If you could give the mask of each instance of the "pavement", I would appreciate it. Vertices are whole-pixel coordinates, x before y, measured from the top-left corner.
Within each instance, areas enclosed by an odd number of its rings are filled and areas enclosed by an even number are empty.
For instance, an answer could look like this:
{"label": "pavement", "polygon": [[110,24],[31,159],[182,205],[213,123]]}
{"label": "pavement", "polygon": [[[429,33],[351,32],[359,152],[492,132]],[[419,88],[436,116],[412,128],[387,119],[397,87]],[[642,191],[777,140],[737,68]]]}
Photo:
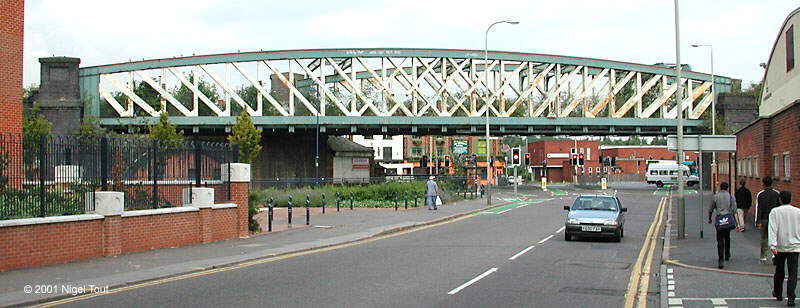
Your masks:
{"label": "pavement", "polygon": [[[725,263],[723,269],[717,269],[718,261],[714,225],[708,224],[707,209],[712,194],[707,190],[703,195],[703,209],[699,208],[700,195],[695,192],[686,196],[686,239],[678,239],[677,223],[678,217],[677,199],[673,191],[671,214],[666,227],[669,237],[665,238],[664,251],[661,269],[662,279],[661,290],[662,298],[661,307],[767,307],[786,306],[785,299],[782,304],[771,298],[773,267],[771,262],[764,264],[759,263],[760,245],[760,231],[755,228],[752,221],[748,221],[744,232],[731,231],[731,259]],[[698,219],[701,212],[703,220]],[[701,226],[703,235],[701,239]]]}
{"label": "pavement", "polygon": [[[305,225],[305,209],[297,208],[291,229],[285,220],[274,220],[273,233],[263,232],[248,238],[227,240],[212,243],[153,250],[114,257],[92,259],[53,265],[0,272],[0,306],[28,305],[71,296],[82,286],[96,286],[102,288],[113,288],[215,268],[229,266],[248,261],[357,241],[417,226],[426,225],[456,218],[487,209],[486,198],[460,201],[441,206],[434,212],[423,206],[397,211],[390,209],[370,210],[357,208],[353,210],[342,208],[339,213],[329,207],[324,215],[319,211],[312,213],[310,225]],[[37,294],[25,291],[27,286],[51,286],[38,288],[45,291]],[[495,199],[492,207],[504,205],[507,201]],[[266,232],[267,225],[261,225]],[[499,192],[495,197],[503,197]]]}

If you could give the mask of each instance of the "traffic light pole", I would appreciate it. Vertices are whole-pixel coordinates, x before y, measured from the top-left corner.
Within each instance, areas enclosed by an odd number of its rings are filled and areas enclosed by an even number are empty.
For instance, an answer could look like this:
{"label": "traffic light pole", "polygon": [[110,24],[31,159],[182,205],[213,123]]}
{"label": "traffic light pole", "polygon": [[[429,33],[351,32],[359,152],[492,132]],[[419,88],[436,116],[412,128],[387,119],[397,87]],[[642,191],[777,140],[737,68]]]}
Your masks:
{"label": "traffic light pole", "polygon": [[514,186],[514,194],[516,195],[518,191],[518,184],[519,180],[518,173],[518,169],[516,165],[514,168],[514,179],[515,177]]}

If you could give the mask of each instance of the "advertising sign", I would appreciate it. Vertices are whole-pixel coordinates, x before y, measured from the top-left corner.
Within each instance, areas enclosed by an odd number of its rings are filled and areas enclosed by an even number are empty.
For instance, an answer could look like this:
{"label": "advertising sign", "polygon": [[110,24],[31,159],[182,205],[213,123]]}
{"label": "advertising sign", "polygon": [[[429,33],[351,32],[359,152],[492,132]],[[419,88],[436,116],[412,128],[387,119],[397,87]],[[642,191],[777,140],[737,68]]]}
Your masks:
{"label": "advertising sign", "polygon": [[369,169],[369,158],[353,158],[352,161],[352,169]]}
{"label": "advertising sign", "polygon": [[464,140],[454,140],[453,143],[452,153],[457,155],[458,154],[467,154],[468,152],[469,146],[468,141]]}

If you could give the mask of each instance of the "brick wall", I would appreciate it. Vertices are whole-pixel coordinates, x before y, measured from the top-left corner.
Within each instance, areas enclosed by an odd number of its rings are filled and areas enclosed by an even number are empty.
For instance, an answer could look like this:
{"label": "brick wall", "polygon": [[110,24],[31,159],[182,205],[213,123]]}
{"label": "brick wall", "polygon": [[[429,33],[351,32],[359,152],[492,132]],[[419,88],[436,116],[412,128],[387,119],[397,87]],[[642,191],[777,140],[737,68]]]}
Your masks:
{"label": "brick wall", "polygon": [[103,255],[103,219],[95,219],[92,220],[16,226],[0,228],[0,267],[0,271],[16,268],[37,266],[83,259],[98,257]]}
{"label": "brick wall", "polygon": [[237,208],[228,208],[226,209],[217,209],[213,210],[213,215],[210,220],[211,224],[210,228],[211,232],[211,241],[217,241],[231,238],[238,237],[237,221],[238,217]]}
{"label": "brick wall", "polygon": [[22,117],[22,85],[23,43],[24,0],[2,0],[0,4],[0,36],[0,81],[0,119],[0,133],[20,133]]}
{"label": "brick wall", "polygon": [[130,217],[123,217],[122,222],[122,253],[136,252],[140,251],[199,243],[199,216],[198,212],[186,212],[182,213],[151,215]]}

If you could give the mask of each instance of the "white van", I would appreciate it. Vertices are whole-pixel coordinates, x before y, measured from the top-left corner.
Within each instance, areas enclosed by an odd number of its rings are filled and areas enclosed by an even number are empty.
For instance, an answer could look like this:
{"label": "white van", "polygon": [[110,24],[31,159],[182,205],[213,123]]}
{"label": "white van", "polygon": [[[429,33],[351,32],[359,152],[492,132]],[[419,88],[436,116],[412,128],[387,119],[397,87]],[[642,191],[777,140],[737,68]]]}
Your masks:
{"label": "white van", "polygon": [[689,167],[684,165],[680,165],[676,163],[654,163],[647,166],[646,180],[648,184],[656,184],[657,187],[661,187],[665,184],[677,184],[678,180],[679,170],[682,170],[684,177],[687,186],[691,187],[699,183],[699,177],[689,174]]}

